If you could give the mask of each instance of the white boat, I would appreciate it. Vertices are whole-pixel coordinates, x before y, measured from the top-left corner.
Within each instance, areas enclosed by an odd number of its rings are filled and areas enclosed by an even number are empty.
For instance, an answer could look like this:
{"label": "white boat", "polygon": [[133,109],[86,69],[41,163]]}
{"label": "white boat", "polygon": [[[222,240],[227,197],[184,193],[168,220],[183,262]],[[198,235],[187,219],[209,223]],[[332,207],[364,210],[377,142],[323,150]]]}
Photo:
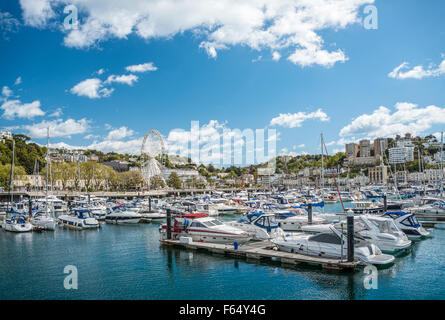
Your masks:
{"label": "white boat", "polygon": [[355,214],[373,214],[384,213],[384,209],[383,205],[378,204],[373,201],[354,201],[351,203],[355,206],[351,209],[354,213]]}
{"label": "white boat", "polygon": [[[302,227],[308,224],[308,216],[306,211],[304,214],[291,212],[281,212],[276,214],[276,220],[278,224],[283,230],[288,231],[301,231]],[[322,224],[326,223],[326,219],[313,215],[312,220],[312,224]]]}
{"label": "white boat", "polygon": [[166,220],[166,214],[160,211],[156,211],[154,212],[150,212],[140,213],[142,219],[144,219],[148,220],[152,222],[161,222]]}
{"label": "white boat", "polygon": [[194,206],[194,210],[198,213],[205,213],[209,215],[210,216],[217,216],[219,213],[219,211],[216,207],[215,209],[215,205],[210,204],[206,203],[198,203]]}
{"label": "white boat", "polygon": [[419,217],[424,216],[441,217],[445,217],[445,200],[438,198],[423,198],[421,201],[421,205],[417,207],[409,208],[408,210],[413,213],[419,216]]}
{"label": "white boat", "polygon": [[[241,244],[250,240],[251,236],[246,232],[237,228],[229,226],[214,218],[208,217],[208,214],[185,214],[175,218],[171,231],[172,240],[177,240],[181,237],[191,237],[193,241],[215,243],[232,243],[236,242]],[[167,227],[165,224],[160,227],[161,239],[167,239]]]}
{"label": "white boat", "polygon": [[[330,226],[330,232],[326,232],[313,235],[286,236],[284,237],[273,239],[272,242],[278,246],[279,250],[288,252],[320,257],[339,259],[345,259],[346,257],[348,245],[345,237],[335,228]],[[381,265],[386,265],[392,263],[395,258],[391,255],[383,254],[379,248],[375,245],[362,239],[355,237],[354,242],[354,257],[366,264]]]}
{"label": "white boat", "polygon": [[12,217],[8,219],[8,218],[4,220],[2,224],[2,228],[6,231],[15,232],[27,232],[32,231],[32,224],[25,219],[25,218],[21,216],[17,217],[13,216]]}
{"label": "white boat", "polygon": [[49,207],[50,211],[57,217],[60,215],[64,214],[68,211],[68,207],[66,202],[60,199],[53,195],[48,195],[43,198],[37,199],[32,201],[38,206],[36,207],[40,208]]}
{"label": "white boat", "polygon": [[56,229],[56,227],[57,223],[53,217],[51,217],[51,213],[49,208],[44,208],[42,211],[42,209],[33,214],[33,216],[31,220],[32,225],[38,229],[44,230],[48,230],[52,231]]}
{"label": "white boat", "polygon": [[413,240],[417,240],[429,236],[430,233],[423,228],[417,219],[416,214],[401,211],[397,212],[387,212],[381,217],[387,217],[392,218],[397,226],[406,234],[409,239]]}
{"label": "white boat", "polygon": [[249,212],[243,215],[238,221],[226,222],[226,226],[227,225],[240,229],[247,232],[249,234],[256,240],[267,240],[275,238],[284,235],[284,231],[280,228],[275,218],[275,215],[271,213],[264,213],[261,211],[252,211],[254,212]]}
{"label": "white boat", "polygon": [[59,216],[59,220],[62,225],[69,228],[79,230],[97,228],[101,225],[99,223],[93,216],[88,209],[77,209],[73,210],[72,214],[67,214]]}
{"label": "white boat", "polygon": [[[386,218],[369,215],[354,216],[354,232],[360,237],[374,244],[384,252],[389,253],[395,253],[408,248],[411,246],[411,242],[407,237],[395,224],[391,218]],[[315,233],[329,232],[330,228],[333,226],[342,233],[345,234],[347,226],[346,221],[334,224],[312,225],[303,226],[301,231]]]}
{"label": "white boat", "polygon": [[116,210],[112,212],[107,214],[105,218],[105,222],[111,224],[138,224],[142,217],[141,214],[128,210]]}

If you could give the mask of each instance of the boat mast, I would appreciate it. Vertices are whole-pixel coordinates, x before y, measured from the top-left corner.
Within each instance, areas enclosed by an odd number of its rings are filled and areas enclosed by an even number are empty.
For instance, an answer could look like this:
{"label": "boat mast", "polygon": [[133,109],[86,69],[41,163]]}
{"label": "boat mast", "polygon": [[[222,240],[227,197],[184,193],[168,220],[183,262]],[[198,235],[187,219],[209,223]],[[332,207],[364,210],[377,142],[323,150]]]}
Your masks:
{"label": "boat mast", "polygon": [[324,154],[323,147],[324,143],[323,139],[323,135],[321,132],[321,166],[322,164],[321,173],[321,180],[322,190],[324,187]]}
{"label": "boat mast", "polygon": [[441,132],[441,149],[440,160],[441,180],[441,185],[440,190],[441,197],[443,197],[443,182],[444,178],[443,157],[443,132]]}
{"label": "boat mast", "polygon": [[48,199],[47,201],[48,193],[48,189],[49,165],[49,127],[47,127],[47,146],[46,163],[46,185],[45,198],[46,206],[48,206]]}
{"label": "boat mast", "polygon": [[[11,208],[13,204],[13,200],[14,178],[14,173],[15,155],[15,140],[13,136],[13,149],[12,158],[11,171],[10,188],[10,200]],[[9,207],[8,210],[9,212]]]}

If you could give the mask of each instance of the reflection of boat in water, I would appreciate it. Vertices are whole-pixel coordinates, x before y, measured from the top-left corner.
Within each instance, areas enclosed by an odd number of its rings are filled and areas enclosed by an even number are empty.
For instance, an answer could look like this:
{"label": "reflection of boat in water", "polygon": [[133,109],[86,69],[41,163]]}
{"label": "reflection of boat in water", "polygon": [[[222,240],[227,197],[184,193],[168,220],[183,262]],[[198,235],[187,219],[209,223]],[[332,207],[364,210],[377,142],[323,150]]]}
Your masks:
{"label": "reflection of boat in water", "polygon": [[416,240],[425,237],[429,236],[430,233],[423,228],[417,219],[414,213],[409,213],[401,211],[397,212],[388,212],[381,216],[386,217],[392,218],[397,226],[406,234],[409,239]]}
{"label": "reflection of boat in water", "polygon": [[[329,231],[313,235],[288,236],[274,239],[271,241],[278,246],[281,251],[328,258],[340,259],[345,258],[347,251],[347,242],[342,239],[346,239],[345,235],[331,225]],[[395,259],[392,255],[383,254],[377,246],[359,237],[355,236],[354,243],[354,256],[364,263],[378,265],[386,265],[392,263]]]}
{"label": "reflection of boat in water", "polygon": [[[183,214],[183,215],[175,217],[171,232],[172,239],[177,240],[181,237],[191,237],[193,241],[215,243],[235,243],[233,242],[243,243],[250,240],[251,236],[246,232],[237,228],[229,226],[214,218],[210,218],[207,214]],[[160,227],[161,237],[163,240],[167,239],[167,227],[165,224]]]}
{"label": "reflection of boat in water", "polygon": [[237,221],[226,222],[227,225],[235,227],[245,231],[251,235],[253,239],[260,240],[267,240],[279,236],[283,236],[284,234],[283,230],[279,226],[273,213],[265,213],[261,211],[253,211],[245,214]]}

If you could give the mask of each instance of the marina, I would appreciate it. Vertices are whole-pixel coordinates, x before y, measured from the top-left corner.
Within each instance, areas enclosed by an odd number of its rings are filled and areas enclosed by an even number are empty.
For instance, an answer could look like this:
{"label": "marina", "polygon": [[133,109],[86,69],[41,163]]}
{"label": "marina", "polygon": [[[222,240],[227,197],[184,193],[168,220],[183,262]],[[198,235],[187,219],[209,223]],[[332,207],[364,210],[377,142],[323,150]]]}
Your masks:
{"label": "marina", "polygon": [[[82,231],[58,229],[54,232],[11,233],[2,231],[0,235],[0,272],[2,276],[0,282],[0,299],[188,299],[232,299],[234,295],[239,299],[440,299],[445,293],[443,287],[435,285],[445,276],[443,265],[445,254],[442,244],[445,240],[445,230],[438,227],[432,230],[432,236],[422,241],[415,242],[408,252],[397,255],[393,267],[379,269],[378,290],[368,290],[363,287],[364,274],[361,267],[354,272],[341,272],[304,264],[287,264],[267,259],[242,258],[199,250],[190,250],[179,247],[162,245],[159,240],[159,224],[115,225],[103,224],[101,228]],[[63,288],[64,270],[65,265],[76,265],[79,273],[79,289],[67,291]]]}

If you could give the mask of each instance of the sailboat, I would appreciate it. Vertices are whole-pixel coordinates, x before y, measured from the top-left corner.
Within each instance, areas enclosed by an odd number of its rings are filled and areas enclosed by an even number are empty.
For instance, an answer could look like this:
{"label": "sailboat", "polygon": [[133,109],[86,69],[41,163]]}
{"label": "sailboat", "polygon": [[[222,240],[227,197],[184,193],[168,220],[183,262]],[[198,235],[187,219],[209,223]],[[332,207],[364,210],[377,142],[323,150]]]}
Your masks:
{"label": "sailboat", "polygon": [[[28,222],[24,216],[16,216],[11,214],[12,210],[7,209],[7,218],[2,222],[2,227],[5,231],[18,232],[28,232],[32,230],[32,225]],[[11,194],[11,198],[10,202],[12,207],[13,201],[14,177],[14,171],[15,149],[15,141],[13,137],[13,151],[12,156],[11,173],[10,190]],[[8,215],[12,215],[9,217],[8,219]]]}
{"label": "sailboat", "polygon": [[46,166],[46,187],[45,202],[43,206],[38,208],[37,212],[33,216],[31,220],[32,224],[36,229],[43,230],[51,230],[51,231],[55,230],[57,224],[51,214],[51,207],[48,202],[48,184],[49,162],[50,161],[49,154],[49,128],[47,128],[47,143]]}

